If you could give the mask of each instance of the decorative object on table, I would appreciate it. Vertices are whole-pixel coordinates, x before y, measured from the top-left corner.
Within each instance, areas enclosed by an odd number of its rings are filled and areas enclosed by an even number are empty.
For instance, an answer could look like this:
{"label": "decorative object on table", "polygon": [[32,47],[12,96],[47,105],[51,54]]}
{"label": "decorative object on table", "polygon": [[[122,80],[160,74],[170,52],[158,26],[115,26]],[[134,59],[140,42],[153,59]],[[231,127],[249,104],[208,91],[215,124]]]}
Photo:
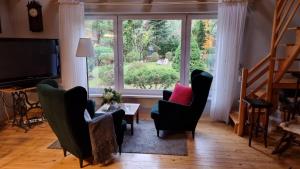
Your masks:
{"label": "decorative object on table", "polygon": [[119,103],[121,102],[121,94],[115,90],[114,90],[111,88],[106,88],[104,89],[102,105],[104,105],[105,108],[102,110],[108,110],[108,111],[116,109],[120,107]]}
{"label": "decorative object on table", "polygon": [[33,0],[33,1],[28,2],[27,6],[28,10],[28,15],[29,21],[30,31],[35,32],[42,32],[43,30],[43,26],[42,11],[42,7],[37,1]]}
{"label": "decorative object on table", "polygon": [[87,79],[86,78],[87,82],[87,95],[89,98],[89,83],[88,76],[89,78],[88,73],[88,62],[87,57],[91,57],[95,56],[94,50],[91,39],[89,38],[80,38],[78,44],[76,54],[77,57],[86,57],[86,69],[87,73],[86,71]]}
{"label": "decorative object on table", "polygon": [[191,102],[187,105],[178,104],[170,101],[170,99],[173,95],[171,91],[163,90],[163,99],[158,101],[158,103],[153,106],[151,112],[151,116],[154,121],[155,126],[157,131],[157,135],[159,138],[159,130],[187,131],[191,131],[194,139],[195,129],[197,125],[198,121],[201,116],[207,101],[208,96],[212,81],[213,76],[207,72],[200,70],[195,69],[191,74],[191,78],[192,98]]}

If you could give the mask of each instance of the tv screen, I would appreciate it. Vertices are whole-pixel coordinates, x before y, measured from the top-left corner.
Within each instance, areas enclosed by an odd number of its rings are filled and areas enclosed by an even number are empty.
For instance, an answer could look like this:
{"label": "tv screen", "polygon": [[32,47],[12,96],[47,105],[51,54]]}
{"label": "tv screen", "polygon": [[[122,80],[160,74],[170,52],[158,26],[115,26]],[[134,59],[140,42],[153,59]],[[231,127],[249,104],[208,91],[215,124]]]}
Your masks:
{"label": "tv screen", "polygon": [[33,85],[43,79],[48,78],[56,78],[60,76],[60,66],[59,45],[57,39],[32,39],[0,38],[0,86],[19,86],[32,84]]}

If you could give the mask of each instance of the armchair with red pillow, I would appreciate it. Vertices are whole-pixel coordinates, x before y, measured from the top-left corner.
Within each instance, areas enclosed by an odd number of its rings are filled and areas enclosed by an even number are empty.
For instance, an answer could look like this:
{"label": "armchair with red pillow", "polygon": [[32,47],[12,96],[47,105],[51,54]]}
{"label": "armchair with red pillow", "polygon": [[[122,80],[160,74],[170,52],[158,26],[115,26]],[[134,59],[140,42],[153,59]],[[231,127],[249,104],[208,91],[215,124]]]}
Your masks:
{"label": "armchair with red pillow", "polygon": [[175,87],[173,92],[165,90],[163,92],[163,99],[158,101],[158,103],[153,106],[151,112],[151,116],[154,121],[157,132],[157,136],[159,137],[159,130],[164,130],[191,131],[194,139],[195,129],[198,121],[201,116],[207,101],[208,96],[212,81],[213,76],[207,72],[200,70],[195,69],[191,74],[191,88],[182,85],[177,83]]}

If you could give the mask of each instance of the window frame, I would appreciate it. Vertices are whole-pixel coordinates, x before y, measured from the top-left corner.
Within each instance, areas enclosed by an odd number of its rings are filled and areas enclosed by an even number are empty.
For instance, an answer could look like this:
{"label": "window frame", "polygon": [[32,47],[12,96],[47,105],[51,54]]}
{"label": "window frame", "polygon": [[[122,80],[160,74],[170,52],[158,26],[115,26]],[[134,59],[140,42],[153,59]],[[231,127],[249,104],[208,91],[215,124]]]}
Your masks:
{"label": "window frame", "polygon": [[[217,19],[217,14],[155,14],[147,14],[127,15],[91,15],[85,16],[85,20],[101,19],[104,20],[113,20],[114,44],[114,78],[115,76],[114,82],[115,90],[119,91],[124,95],[147,95],[156,96],[162,94],[162,90],[136,89],[124,89],[124,75],[123,68],[124,64],[123,47],[123,21],[131,19],[134,20],[139,20],[137,19],[146,20],[156,19],[161,20],[181,20],[181,48],[180,71],[180,83],[185,85],[189,85],[189,71],[190,51],[191,29],[192,19]],[[90,95],[97,96],[102,95],[103,91],[103,88],[88,88]]]}
{"label": "window frame", "polygon": [[[120,86],[119,90],[122,94],[129,95],[160,95],[162,94],[162,90],[156,90],[158,89],[153,90],[145,89],[125,89],[124,86],[124,75],[123,68],[124,64],[123,45],[123,29],[122,31],[123,25],[123,21],[132,19],[133,20],[152,20],[150,19],[156,20],[154,19],[161,20],[180,20],[181,22],[181,66],[183,63],[183,58],[185,51],[184,47],[185,45],[185,40],[184,42],[185,37],[182,37],[186,35],[183,31],[185,30],[186,23],[185,22],[186,17],[183,15],[122,15],[118,17],[118,23],[119,37],[118,35],[119,55],[120,59],[119,71],[122,76],[120,78]],[[180,73],[180,82],[182,83],[181,79],[182,80],[183,71],[181,68]]]}
{"label": "window frame", "polygon": [[[118,49],[117,42],[118,44],[117,34],[118,36],[117,27],[117,16],[109,15],[95,15],[91,16],[85,16],[85,20],[112,20],[113,22],[113,32],[114,36],[113,39],[114,43],[113,47],[114,55],[114,87],[117,91],[118,89],[117,85],[119,84],[119,73],[117,68],[119,64],[118,59]],[[103,93],[104,92],[104,88],[90,88],[89,86],[87,87],[89,95],[99,95],[99,93]],[[87,70],[87,78],[89,72]]]}

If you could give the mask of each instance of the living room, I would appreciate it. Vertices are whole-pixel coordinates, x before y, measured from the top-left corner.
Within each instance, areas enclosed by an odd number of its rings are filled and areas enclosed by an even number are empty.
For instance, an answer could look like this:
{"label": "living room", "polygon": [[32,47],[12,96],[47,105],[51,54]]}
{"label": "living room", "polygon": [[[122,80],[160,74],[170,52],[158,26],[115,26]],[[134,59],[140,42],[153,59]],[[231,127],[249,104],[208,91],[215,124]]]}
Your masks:
{"label": "living room", "polygon": [[[224,1],[142,0],[125,1],[103,0],[38,0],[34,1],[14,0],[0,0],[0,37],[3,44],[12,39],[17,47],[26,42],[54,40],[59,65],[54,78],[61,89],[68,90],[81,85],[86,91],[87,98],[95,103],[95,114],[104,111],[105,91],[111,89],[121,95],[117,105],[123,105],[124,111],[134,110],[132,116],[125,114],[126,127],[121,154],[115,154],[111,163],[99,167],[112,168],[261,168],[296,168],[300,166],[297,146],[291,146],[283,153],[272,154],[284,132],[277,130],[281,116],[280,110],[271,112],[267,138],[262,133],[259,129],[259,136],[252,139],[252,147],[248,146],[249,139],[247,131],[249,121],[242,123],[243,113],[237,115],[238,123],[232,112],[248,104],[252,107],[242,96],[246,69],[252,70],[266,56],[270,53],[270,44],[274,43],[272,30],[274,26],[274,11],[279,8],[284,19],[278,21],[279,26],[285,28],[285,19],[289,29],[294,26],[299,33],[299,2],[293,0],[286,2],[279,0],[253,1]],[[0,168],[79,168],[77,155],[70,153],[63,157],[63,148],[55,144],[59,137],[51,125],[50,119],[32,120],[33,125],[29,126],[25,116],[24,124],[14,124],[14,109],[11,94],[3,90],[19,85],[14,82],[1,91],[2,98],[0,108],[0,150]],[[179,84],[192,90],[197,82],[191,73],[196,69],[203,70],[214,78],[209,89],[203,106],[198,103],[201,113],[195,128],[182,133],[184,139],[176,140],[178,132],[167,133],[157,125],[155,112],[163,111],[156,104],[167,95],[164,90],[172,90]],[[296,43],[294,53],[299,53],[298,36],[295,40],[295,31],[287,31],[280,42],[275,44],[276,48],[283,43]],[[23,58],[17,61],[12,59],[16,65],[27,64],[37,68],[42,62],[29,61]],[[258,73],[259,77],[247,79],[252,83],[263,82],[266,74]],[[83,168],[95,168],[100,166],[84,159]],[[26,91],[29,98],[38,101],[35,85],[33,91]],[[222,8],[223,5],[236,6],[236,13],[227,15],[229,8]],[[185,112],[172,106],[165,108],[175,115],[178,111]],[[299,62],[287,66],[299,72]],[[269,87],[266,88],[265,100],[274,103],[268,96]],[[5,60],[1,65],[8,63],[7,56],[2,55],[1,59]],[[284,54],[284,49],[278,47],[278,55]],[[8,48],[4,53],[17,53]],[[232,15],[236,16],[235,20],[227,18]],[[39,4],[31,7],[29,2]],[[180,100],[186,92],[179,95]],[[181,123],[184,119],[179,120],[174,123]],[[87,54],[80,55],[80,50]],[[268,141],[265,149],[264,140]],[[85,43],[80,48],[80,42]],[[191,99],[188,104],[193,105]],[[7,84],[5,80],[0,83]],[[20,39],[26,40],[20,43]]]}

